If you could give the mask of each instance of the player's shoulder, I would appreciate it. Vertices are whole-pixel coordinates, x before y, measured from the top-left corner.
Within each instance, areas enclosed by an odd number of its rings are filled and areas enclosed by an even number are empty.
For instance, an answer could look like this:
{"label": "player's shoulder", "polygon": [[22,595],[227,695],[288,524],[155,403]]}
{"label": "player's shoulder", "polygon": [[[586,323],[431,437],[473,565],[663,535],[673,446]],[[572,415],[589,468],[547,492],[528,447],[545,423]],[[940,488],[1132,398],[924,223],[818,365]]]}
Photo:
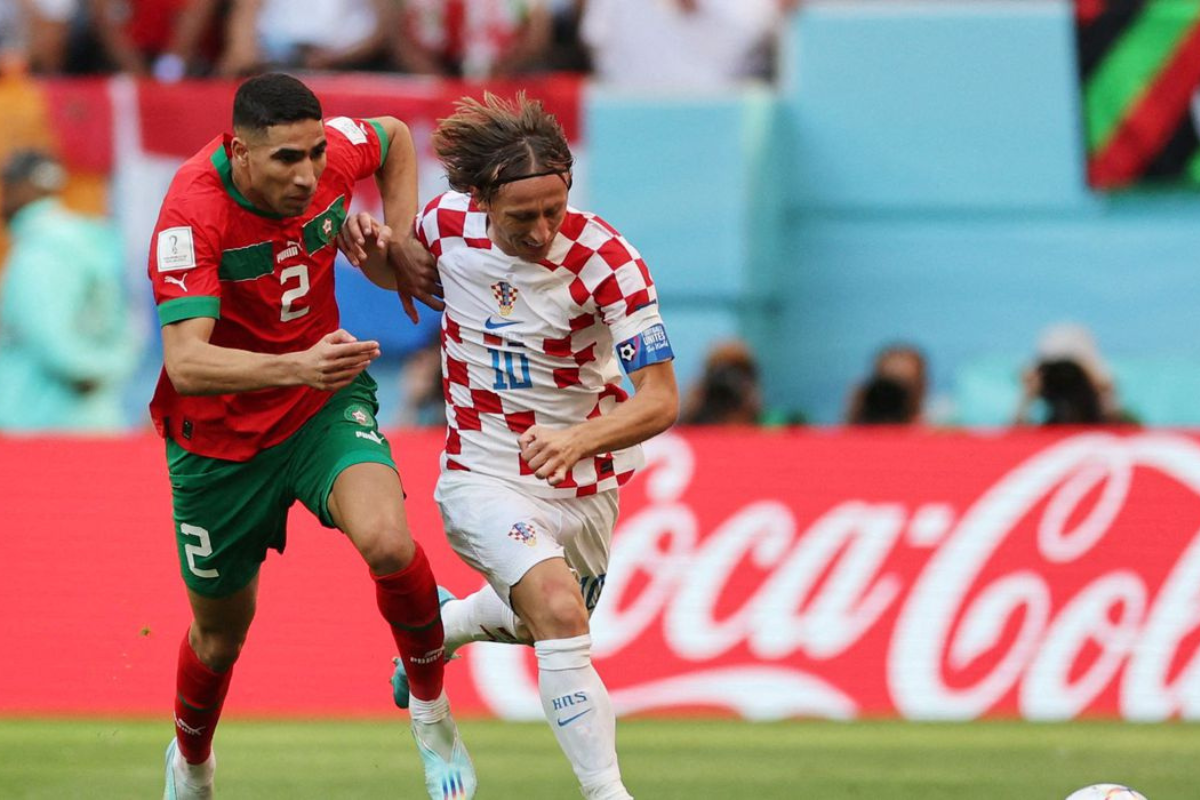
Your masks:
{"label": "player's shoulder", "polygon": [[322,177],[322,182],[341,181],[351,186],[358,181],[364,161],[369,161],[373,167],[378,166],[376,159],[382,151],[381,133],[369,120],[338,116],[322,120],[326,135],[326,170]]}
{"label": "player's shoulder", "polygon": [[436,196],[427,203],[422,212],[422,217],[433,215],[441,211],[464,213],[473,210],[472,198],[468,194],[451,190]]}
{"label": "player's shoulder", "polygon": [[602,244],[610,240],[624,240],[619,231],[598,214],[568,206],[564,221],[560,229],[560,233],[570,239],[581,242],[589,246]]}
{"label": "player's shoulder", "polygon": [[[358,146],[367,144],[372,136],[378,136],[370,120],[352,118],[344,116],[338,116],[324,119],[323,123],[326,129],[327,137],[330,147],[345,145]],[[336,135],[328,135],[332,132]]]}
{"label": "player's shoulder", "polygon": [[324,119],[323,123],[326,133],[327,163],[332,166],[355,170],[366,153],[373,157],[386,151],[386,134],[381,126],[369,119],[352,118],[343,116]]}
{"label": "player's shoulder", "polygon": [[[163,202],[163,214],[182,218],[222,216],[226,207],[233,204],[220,172],[220,164],[224,155],[222,138],[216,138],[180,166],[171,182]],[[226,156],[223,161],[229,163]]]}
{"label": "player's shoulder", "polygon": [[618,230],[597,214],[569,207],[559,233],[569,244],[565,251],[563,265],[577,272],[585,268],[591,270],[612,271],[632,262],[640,261],[640,255]]}
{"label": "player's shoulder", "polygon": [[[486,230],[483,220],[483,213],[468,194],[455,191],[447,191],[431,199],[421,212],[419,224],[428,240],[464,238]],[[469,222],[470,217],[476,218]]]}

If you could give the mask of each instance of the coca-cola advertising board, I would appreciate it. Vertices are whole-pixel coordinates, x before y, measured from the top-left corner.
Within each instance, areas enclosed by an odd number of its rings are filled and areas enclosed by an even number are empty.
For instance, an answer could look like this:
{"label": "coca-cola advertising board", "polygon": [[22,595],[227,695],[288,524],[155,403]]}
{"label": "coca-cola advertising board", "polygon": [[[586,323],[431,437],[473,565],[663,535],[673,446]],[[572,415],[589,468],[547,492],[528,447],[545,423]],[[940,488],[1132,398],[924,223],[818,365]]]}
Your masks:
{"label": "coca-cola advertising board", "polygon": [[[770,432],[681,430],[647,445],[647,467],[626,487],[602,601],[593,622],[596,662],[621,713],[717,713],[750,719],[896,717],[923,719],[1120,717],[1130,719],[1200,718],[1200,438],[1172,432],[1023,431],[994,434],[824,431]],[[8,651],[0,663],[0,712],[162,712],[170,703],[174,656],[188,617],[174,552],[162,442],[140,437],[120,440],[0,440],[0,562],[11,568],[0,609]],[[372,585],[349,544],[299,509],[293,515],[286,555],[270,557],[263,570],[260,608],[231,693],[231,711],[252,714],[387,714],[388,635],[374,608]],[[447,667],[449,691],[459,713],[540,718],[535,665],[529,648],[476,643]],[[437,433],[396,431],[390,437],[406,481],[411,525],[429,552],[440,581],[461,594],[483,584],[444,544],[431,496],[441,438]]]}

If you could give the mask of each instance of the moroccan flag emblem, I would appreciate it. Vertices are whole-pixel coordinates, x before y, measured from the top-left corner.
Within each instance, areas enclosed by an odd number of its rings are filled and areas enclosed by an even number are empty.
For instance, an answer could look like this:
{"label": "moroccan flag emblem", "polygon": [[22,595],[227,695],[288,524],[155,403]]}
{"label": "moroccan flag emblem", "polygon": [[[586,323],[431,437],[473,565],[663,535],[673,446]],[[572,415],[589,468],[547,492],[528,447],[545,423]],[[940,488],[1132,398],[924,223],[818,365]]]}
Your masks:
{"label": "moroccan flag emblem", "polygon": [[344,413],[345,419],[365,427],[374,427],[376,423],[374,417],[368,409],[361,405],[356,405],[349,406]]}

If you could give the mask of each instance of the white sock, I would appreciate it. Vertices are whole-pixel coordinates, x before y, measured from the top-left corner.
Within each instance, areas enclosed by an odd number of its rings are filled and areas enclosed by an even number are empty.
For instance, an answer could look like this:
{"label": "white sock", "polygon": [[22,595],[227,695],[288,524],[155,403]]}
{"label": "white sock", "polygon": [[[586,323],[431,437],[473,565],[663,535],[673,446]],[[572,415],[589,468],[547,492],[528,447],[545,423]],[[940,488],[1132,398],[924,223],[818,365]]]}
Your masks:
{"label": "white sock", "polygon": [[449,601],[441,608],[447,656],[460,647],[472,641],[495,641],[510,643],[532,644],[532,638],[527,628],[518,618],[509,606],[503,602],[492,587],[489,585],[462,599]]}
{"label": "white sock", "polygon": [[540,641],[535,644],[539,675],[539,687],[543,708],[549,723],[582,786],[586,798],[630,798],[621,781],[615,741],[616,718],[608,692],[592,664],[590,655],[591,637],[586,634],[572,638]]}
{"label": "white sock", "polygon": [[435,724],[449,716],[449,706],[448,697],[444,689],[436,700],[427,701],[411,696],[409,708],[412,721],[424,724]]}
{"label": "white sock", "polygon": [[448,696],[444,690],[439,697],[432,701],[424,701],[412,696],[409,707],[414,735],[445,759],[450,758],[457,733],[457,729],[449,712]]}
{"label": "white sock", "polygon": [[192,764],[187,761],[177,747],[173,764],[173,768],[177,781],[184,783],[191,787],[201,788],[210,786],[213,782],[216,762],[215,751],[211,751],[207,760],[199,764]]}

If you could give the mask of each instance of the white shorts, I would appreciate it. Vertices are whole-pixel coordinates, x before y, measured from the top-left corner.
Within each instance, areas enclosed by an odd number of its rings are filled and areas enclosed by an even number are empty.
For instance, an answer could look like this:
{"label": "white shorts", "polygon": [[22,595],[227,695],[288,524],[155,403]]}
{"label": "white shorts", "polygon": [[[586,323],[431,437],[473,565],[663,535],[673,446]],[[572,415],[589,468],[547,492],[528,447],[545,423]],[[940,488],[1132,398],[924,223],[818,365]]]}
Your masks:
{"label": "white shorts", "polygon": [[448,541],[457,554],[485,577],[505,603],[511,606],[510,591],[532,567],[545,560],[562,557],[577,575],[589,613],[594,609],[602,591],[608,565],[611,541],[618,514],[618,491],[614,489],[589,496],[554,499],[531,496],[500,480],[467,472],[448,472],[441,475],[434,496],[439,505]]}

